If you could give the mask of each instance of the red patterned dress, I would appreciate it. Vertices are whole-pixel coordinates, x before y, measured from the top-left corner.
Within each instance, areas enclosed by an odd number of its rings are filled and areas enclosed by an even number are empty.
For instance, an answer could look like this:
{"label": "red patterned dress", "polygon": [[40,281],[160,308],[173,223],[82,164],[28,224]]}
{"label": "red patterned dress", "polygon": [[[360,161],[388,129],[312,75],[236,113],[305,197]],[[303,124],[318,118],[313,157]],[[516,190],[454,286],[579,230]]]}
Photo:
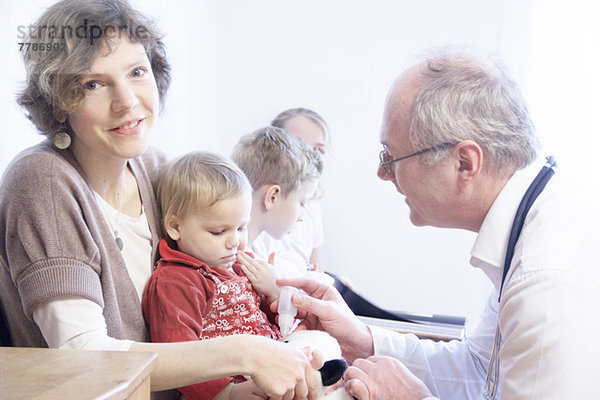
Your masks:
{"label": "red patterned dress", "polygon": [[[251,334],[264,336],[275,339],[281,338],[280,332],[265,297],[255,292],[246,276],[235,265],[233,270],[219,267],[210,267],[195,258],[171,248],[163,238],[159,245],[160,259],[155,266],[155,270],[146,286],[143,302],[144,315],[150,329],[152,342],[174,342],[205,339],[236,334]],[[244,377],[230,377],[184,387],[179,389],[189,400],[202,399],[213,399],[228,383],[244,381]]]}

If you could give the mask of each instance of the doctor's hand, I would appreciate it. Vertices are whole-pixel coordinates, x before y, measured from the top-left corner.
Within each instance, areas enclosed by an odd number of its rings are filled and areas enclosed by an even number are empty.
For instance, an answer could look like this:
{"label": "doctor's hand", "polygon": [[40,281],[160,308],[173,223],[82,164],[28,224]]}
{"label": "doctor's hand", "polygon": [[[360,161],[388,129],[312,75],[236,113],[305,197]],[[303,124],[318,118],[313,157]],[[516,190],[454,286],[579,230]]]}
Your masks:
{"label": "doctor's hand", "polygon": [[348,393],[359,400],[383,400],[392,399],[415,400],[422,400],[432,396],[427,387],[399,361],[390,357],[386,357],[374,356],[367,359],[361,359],[355,360],[352,366],[348,368],[344,376],[345,388]]}
{"label": "doctor's hand", "polygon": [[[353,313],[349,308],[337,290],[331,285],[308,279],[278,279],[277,284],[283,286],[293,286],[303,290],[309,295],[298,293],[293,295],[292,302],[298,309],[297,317],[304,319],[300,325],[301,329],[324,330],[337,339],[340,344],[345,359],[350,362],[357,358],[364,358],[373,354],[373,343],[370,331]],[[270,307],[276,311],[276,303]]]}

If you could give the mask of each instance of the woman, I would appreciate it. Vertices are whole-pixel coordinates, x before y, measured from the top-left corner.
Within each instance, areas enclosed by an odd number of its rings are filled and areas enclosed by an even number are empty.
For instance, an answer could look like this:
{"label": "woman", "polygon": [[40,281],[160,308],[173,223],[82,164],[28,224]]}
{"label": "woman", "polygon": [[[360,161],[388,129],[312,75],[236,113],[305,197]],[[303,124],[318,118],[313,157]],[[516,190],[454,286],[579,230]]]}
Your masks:
{"label": "woman", "polygon": [[149,343],[140,303],[142,292],[151,270],[160,233],[159,213],[151,182],[164,157],[148,147],[148,137],[170,84],[170,70],[163,44],[151,23],[122,0],[64,0],[49,8],[36,23],[28,41],[39,45],[23,53],[28,83],[17,100],[26,110],[29,118],[48,139],[18,155],[5,172],[0,185],[0,228],[3,244],[0,250],[0,299],[12,343],[17,346],[112,350],[151,351],[159,354],[159,365],[151,377],[153,391],[169,389],[230,375],[250,375],[270,398],[306,398],[317,384],[309,360],[303,353],[286,348],[279,343],[254,336],[233,336],[215,340],[165,344]]}

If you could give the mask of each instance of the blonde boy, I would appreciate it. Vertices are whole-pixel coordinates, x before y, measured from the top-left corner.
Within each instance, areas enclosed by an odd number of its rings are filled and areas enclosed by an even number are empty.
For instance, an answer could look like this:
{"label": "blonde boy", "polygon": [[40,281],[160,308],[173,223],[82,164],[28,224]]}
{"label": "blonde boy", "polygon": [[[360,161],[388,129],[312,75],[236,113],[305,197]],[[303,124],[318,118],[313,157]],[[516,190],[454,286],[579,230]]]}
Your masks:
{"label": "blonde boy", "polygon": [[273,238],[280,239],[293,228],[301,216],[304,204],[313,197],[323,166],[320,153],[312,149],[299,139],[280,128],[268,126],[242,137],[233,150],[232,159],[243,171],[251,183],[253,190],[251,221],[248,227],[248,241],[258,258],[265,259],[268,255],[268,243],[259,243],[255,240],[264,230]]}

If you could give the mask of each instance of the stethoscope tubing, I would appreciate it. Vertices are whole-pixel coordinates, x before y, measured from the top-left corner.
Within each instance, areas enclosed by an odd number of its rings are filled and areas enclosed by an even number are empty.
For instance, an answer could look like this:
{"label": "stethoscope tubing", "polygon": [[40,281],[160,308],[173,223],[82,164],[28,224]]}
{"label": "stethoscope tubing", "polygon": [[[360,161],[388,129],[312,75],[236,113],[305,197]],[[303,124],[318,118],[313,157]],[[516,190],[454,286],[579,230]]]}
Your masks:
{"label": "stethoscope tubing", "polygon": [[553,156],[548,156],[546,162],[538,174],[530,185],[522,198],[516,213],[510,233],[503,269],[503,273],[499,292],[498,301],[500,302],[502,292],[514,254],[514,250],[524,224],[528,212],[535,201],[555,172],[557,164]]}
{"label": "stethoscope tubing", "polygon": [[[557,164],[553,156],[548,156],[546,162],[538,174],[531,183],[521,200],[514,219],[509,238],[503,269],[503,273],[498,296],[498,302],[500,302],[501,296],[514,254],[515,247],[520,235],[527,215],[531,207],[539,195],[543,190],[556,171]],[[499,353],[501,342],[501,336],[498,324],[497,326],[489,365],[487,370],[483,395],[484,399],[491,400],[495,398],[498,387],[500,370],[499,363]]]}

